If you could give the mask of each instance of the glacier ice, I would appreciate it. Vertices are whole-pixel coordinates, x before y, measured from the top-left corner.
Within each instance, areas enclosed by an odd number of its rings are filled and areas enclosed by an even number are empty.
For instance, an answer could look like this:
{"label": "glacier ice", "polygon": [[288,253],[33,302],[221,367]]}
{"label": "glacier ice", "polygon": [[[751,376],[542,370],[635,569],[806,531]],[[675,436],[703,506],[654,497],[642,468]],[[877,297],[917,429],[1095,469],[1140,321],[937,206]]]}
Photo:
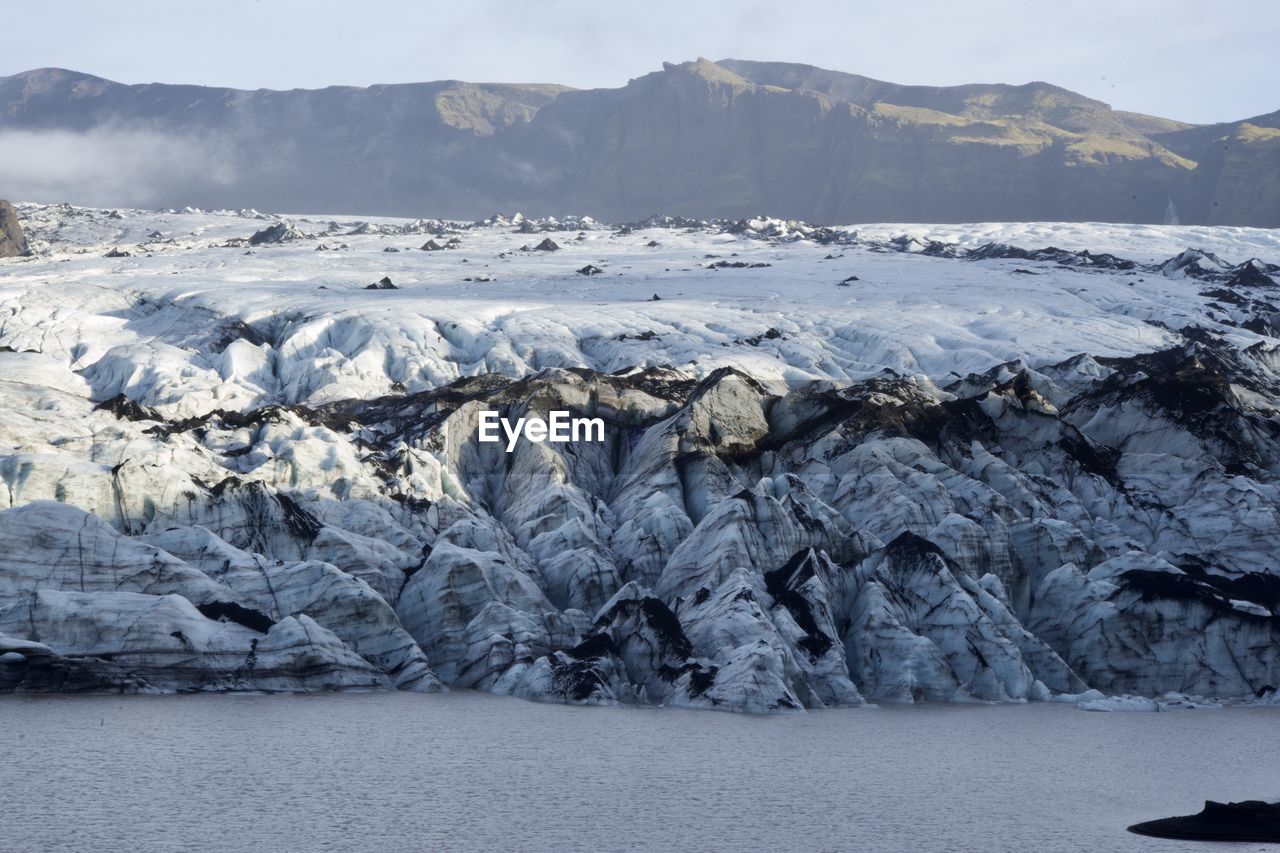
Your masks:
{"label": "glacier ice", "polygon": [[[1069,225],[822,228],[763,218],[733,223],[653,220],[614,230],[583,219],[492,218],[481,223],[281,220],[264,228],[260,213],[121,212],[19,205],[33,254],[0,265],[0,690],[256,690],[473,688],[553,702],[658,704],[762,712],[914,701],[1075,701],[1088,708],[1176,707],[1276,695],[1280,663],[1280,344],[1272,335],[1273,264],[1224,260],[1280,255],[1275,234],[1238,229]],[[475,440],[481,412],[515,420],[563,410],[604,423],[601,442],[488,444]],[[556,251],[518,251],[530,234],[557,234]],[[391,276],[399,289],[367,294],[365,283]],[[338,234],[350,245],[340,254],[313,249]],[[425,234],[441,251],[385,253],[419,246]],[[733,259],[709,271],[705,255]]]}

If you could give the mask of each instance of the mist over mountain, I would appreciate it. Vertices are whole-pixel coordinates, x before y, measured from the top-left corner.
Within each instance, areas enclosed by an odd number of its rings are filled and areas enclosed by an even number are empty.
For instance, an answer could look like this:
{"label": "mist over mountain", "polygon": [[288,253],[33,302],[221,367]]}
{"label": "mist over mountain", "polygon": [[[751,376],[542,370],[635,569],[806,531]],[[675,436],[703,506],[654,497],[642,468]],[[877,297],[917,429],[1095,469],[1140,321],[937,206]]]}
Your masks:
{"label": "mist over mountain", "polygon": [[696,217],[740,217],[762,213],[819,222],[1045,220],[1163,222],[1173,212],[1183,224],[1280,225],[1280,111],[1234,123],[1204,126],[1114,110],[1106,104],[1045,83],[940,87],[904,86],[798,64],[699,59],[646,74],[617,89],[575,90],[555,85],[476,84],[457,81],[282,91],[157,84],[126,85],[62,69],[40,69],[0,79],[0,195],[19,200],[62,201],[108,206],[221,207],[475,218],[500,210],[538,215],[572,212],[620,222],[659,212]]}

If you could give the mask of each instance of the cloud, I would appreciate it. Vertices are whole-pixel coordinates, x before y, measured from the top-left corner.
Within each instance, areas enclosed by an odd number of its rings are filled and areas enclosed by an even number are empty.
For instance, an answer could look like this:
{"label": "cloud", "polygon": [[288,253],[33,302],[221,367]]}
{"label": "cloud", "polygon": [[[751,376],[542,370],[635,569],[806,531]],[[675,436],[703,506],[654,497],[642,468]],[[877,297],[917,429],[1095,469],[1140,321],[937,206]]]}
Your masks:
{"label": "cloud", "polygon": [[21,201],[52,202],[68,201],[83,205],[147,207],[174,206],[184,203],[183,199],[209,189],[230,185],[237,177],[230,145],[213,137],[159,131],[146,128],[103,125],[83,132],[10,130],[0,132],[0,197]]}

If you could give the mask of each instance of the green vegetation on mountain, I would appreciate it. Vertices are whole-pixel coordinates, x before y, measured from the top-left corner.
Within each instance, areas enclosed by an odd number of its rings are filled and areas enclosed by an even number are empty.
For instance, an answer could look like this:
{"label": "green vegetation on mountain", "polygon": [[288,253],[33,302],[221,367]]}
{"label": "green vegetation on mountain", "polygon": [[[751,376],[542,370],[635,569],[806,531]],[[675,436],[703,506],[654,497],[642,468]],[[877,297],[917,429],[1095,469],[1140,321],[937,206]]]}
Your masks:
{"label": "green vegetation on mountain", "polygon": [[579,212],[617,221],[655,213],[733,217],[763,213],[823,222],[1025,220],[1162,221],[1172,199],[1183,222],[1280,226],[1280,112],[1232,124],[1203,126],[1111,109],[1107,104],[1040,81],[1019,85],[905,86],[799,64],[699,59],[646,74],[617,89],[576,90],[554,85],[475,84],[456,81],[277,92],[160,85],[127,86],[68,71],[46,69],[0,79],[0,130],[73,130],[138,127],[151,132],[211,141],[231,160],[233,179],[176,187],[168,203],[477,217],[498,209],[536,214]]}

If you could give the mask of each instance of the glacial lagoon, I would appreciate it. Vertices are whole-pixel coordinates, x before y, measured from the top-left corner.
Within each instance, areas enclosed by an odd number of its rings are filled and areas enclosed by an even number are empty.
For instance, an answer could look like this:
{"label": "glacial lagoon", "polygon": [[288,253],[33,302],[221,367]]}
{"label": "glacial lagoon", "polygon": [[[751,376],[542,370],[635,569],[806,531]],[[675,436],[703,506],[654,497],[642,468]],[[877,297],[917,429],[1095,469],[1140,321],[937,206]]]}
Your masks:
{"label": "glacial lagoon", "polygon": [[[5,800],[0,850],[599,850],[1082,851],[1185,851],[1194,845],[1128,835],[1124,827],[1142,819],[1197,812],[1205,799],[1280,799],[1280,718],[1274,709],[1236,707],[1144,713],[1091,713],[1064,704],[895,706],[762,716],[651,708],[594,708],[541,704],[461,690],[437,696],[387,692],[358,694],[18,697],[0,698],[0,778]],[[1231,853],[1269,847],[1236,844]]]}

